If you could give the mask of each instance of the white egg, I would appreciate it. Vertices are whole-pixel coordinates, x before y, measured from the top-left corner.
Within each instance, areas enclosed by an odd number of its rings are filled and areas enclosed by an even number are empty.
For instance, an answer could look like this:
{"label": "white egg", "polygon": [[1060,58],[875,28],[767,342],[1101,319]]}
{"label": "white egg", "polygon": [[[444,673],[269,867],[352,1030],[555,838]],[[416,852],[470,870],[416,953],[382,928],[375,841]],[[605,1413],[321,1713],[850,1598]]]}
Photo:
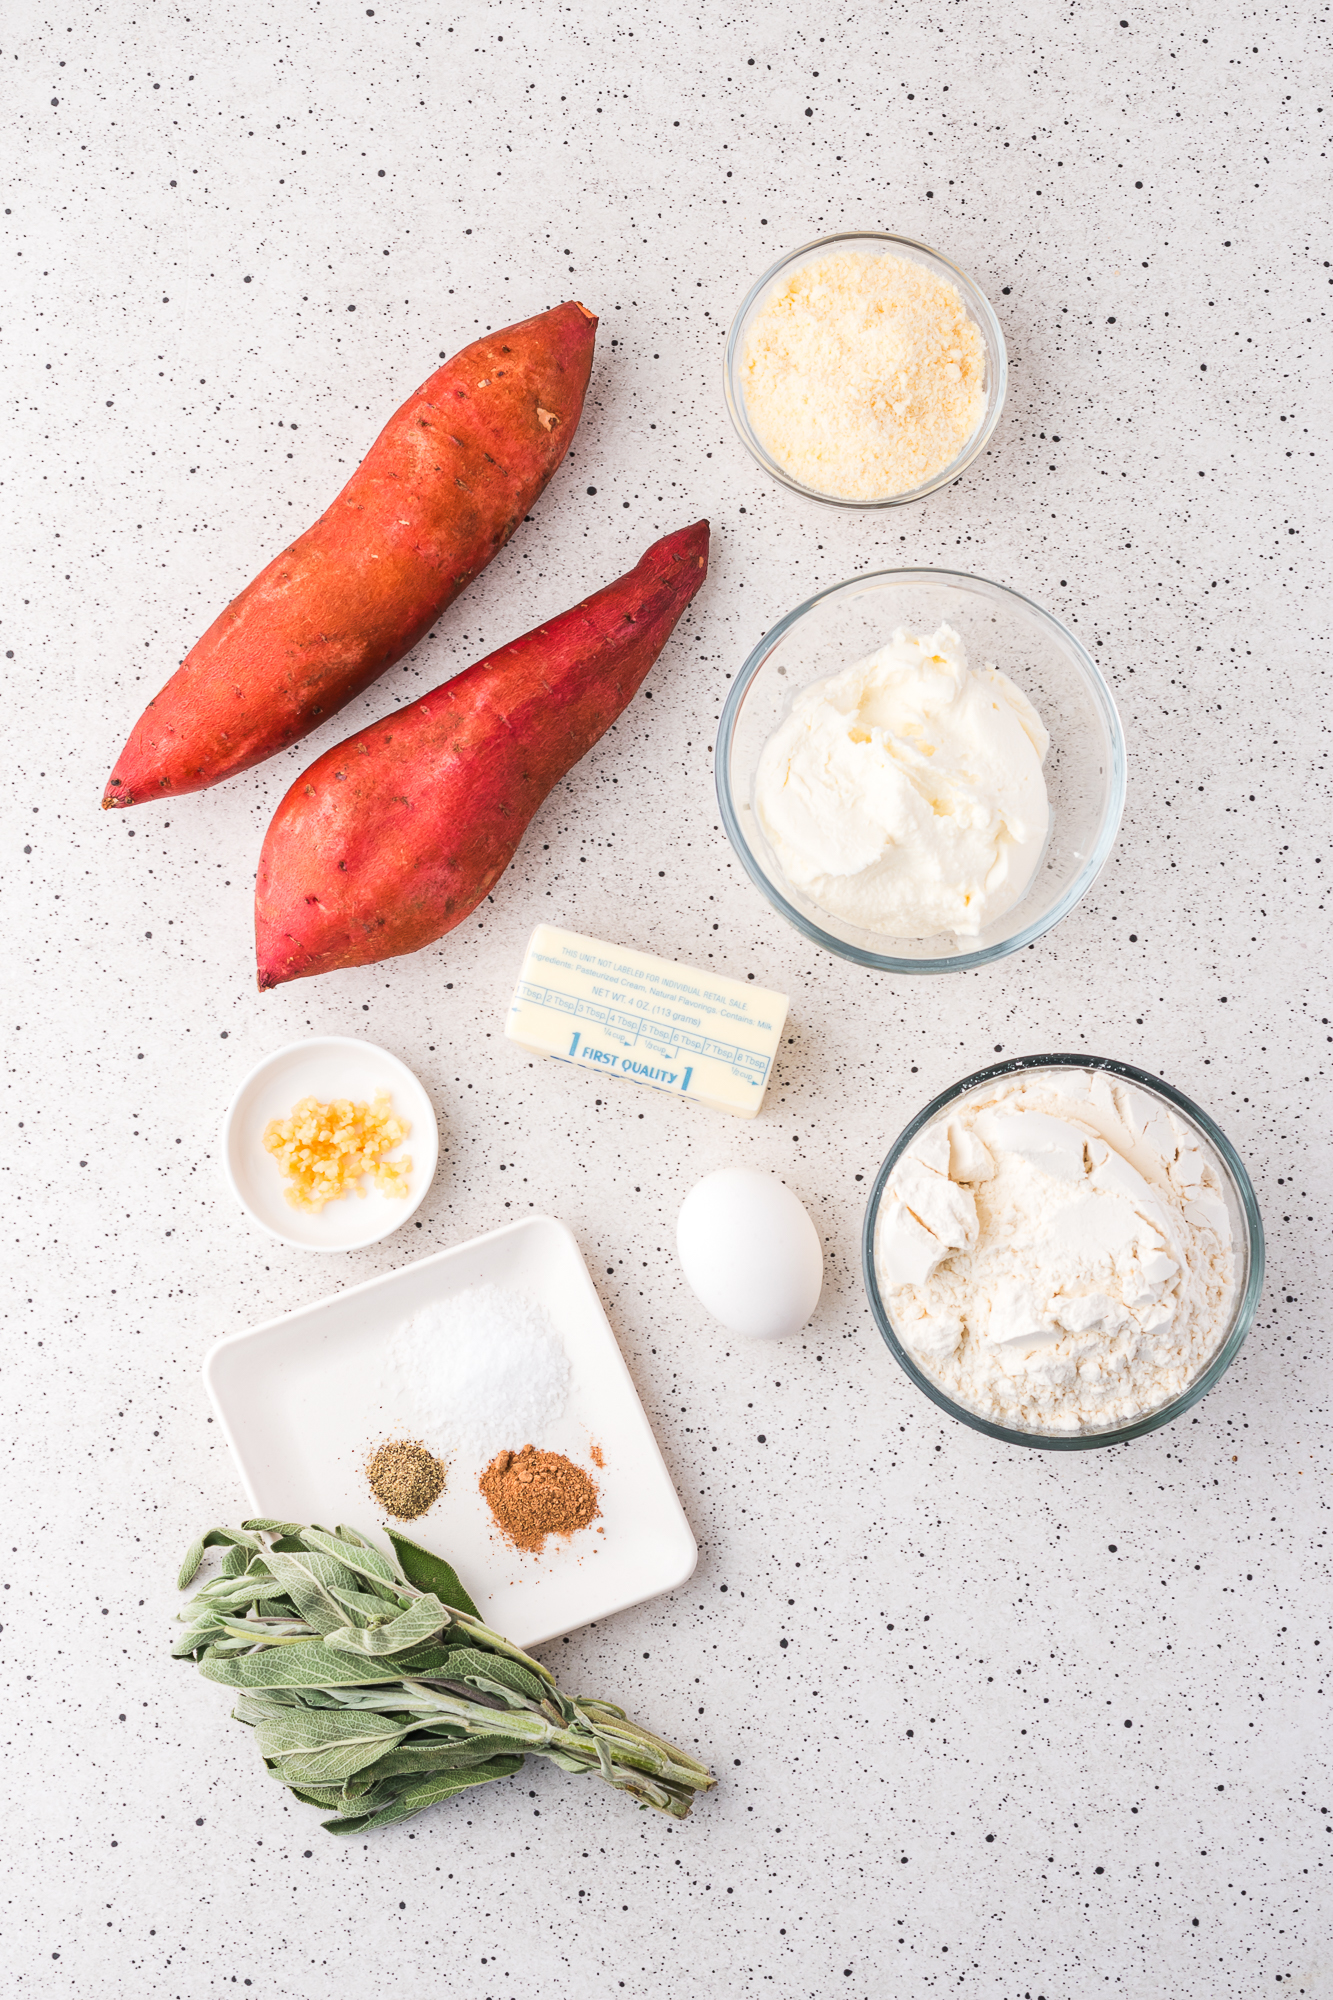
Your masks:
{"label": "white egg", "polygon": [[815,1310],[822,1289],[823,1259],[819,1236],[801,1201],[775,1176],[748,1168],[727,1168],[710,1174],[689,1193],[678,1216],[677,1247],[686,1278],[705,1309],[730,1332],[772,1340],[803,1328]]}

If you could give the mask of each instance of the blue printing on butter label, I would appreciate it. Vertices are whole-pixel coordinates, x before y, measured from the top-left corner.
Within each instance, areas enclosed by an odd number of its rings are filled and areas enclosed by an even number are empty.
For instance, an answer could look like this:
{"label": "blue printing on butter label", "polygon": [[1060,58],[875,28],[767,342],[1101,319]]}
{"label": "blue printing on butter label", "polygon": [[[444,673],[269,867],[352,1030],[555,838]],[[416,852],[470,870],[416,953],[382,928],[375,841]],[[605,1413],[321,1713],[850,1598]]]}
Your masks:
{"label": "blue printing on butter label", "polygon": [[683,1052],[725,1063],[740,1080],[761,1091],[766,1082],[771,1062],[756,1052],[684,1029],[669,1029],[622,1010],[527,981],[520,981],[516,998],[558,1013],[592,1021],[609,1030],[624,1050],[645,1042],[662,1060],[658,1065],[588,1044],[584,1030],[574,1031],[567,1056],[559,1059],[590,1066],[612,1068],[634,1081],[687,1094],[696,1065],[681,1062]]}

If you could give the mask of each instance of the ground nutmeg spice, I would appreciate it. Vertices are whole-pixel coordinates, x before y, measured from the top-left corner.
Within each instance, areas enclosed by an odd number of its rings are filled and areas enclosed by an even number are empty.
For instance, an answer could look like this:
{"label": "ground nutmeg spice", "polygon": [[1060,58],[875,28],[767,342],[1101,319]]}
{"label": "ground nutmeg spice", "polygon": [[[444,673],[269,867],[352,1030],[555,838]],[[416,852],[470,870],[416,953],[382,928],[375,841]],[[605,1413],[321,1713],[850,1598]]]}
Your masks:
{"label": "ground nutmeg spice", "polygon": [[430,1508],[445,1487],[446,1467],[418,1441],[392,1440],[379,1446],[367,1464],[366,1473],[374,1497],[390,1516],[403,1521],[416,1519]]}
{"label": "ground nutmeg spice", "polygon": [[562,1454],[537,1449],[530,1444],[517,1453],[507,1449],[496,1454],[480,1476],[479,1486],[503,1535],[519,1550],[539,1553],[548,1535],[570,1536],[593,1521],[600,1512],[597,1488],[588,1474]]}

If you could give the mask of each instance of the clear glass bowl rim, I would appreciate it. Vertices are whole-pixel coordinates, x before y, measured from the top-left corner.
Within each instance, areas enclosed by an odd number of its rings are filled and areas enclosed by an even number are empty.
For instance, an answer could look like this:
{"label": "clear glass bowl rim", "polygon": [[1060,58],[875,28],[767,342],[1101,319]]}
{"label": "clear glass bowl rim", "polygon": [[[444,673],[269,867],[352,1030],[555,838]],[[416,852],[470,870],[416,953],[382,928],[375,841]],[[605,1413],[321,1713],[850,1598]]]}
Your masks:
{"label": "clear glass bowl rim", "polygon": [[[886,1345],[914,1384],[949,1416],[1001,1443],[1059,1451],[1090,1449],[1125,1443],[1156,1430],[1184,1415],[1216,1385],[1237,1355],[1253,1324],[1263,1284],[1265,1253],[1262,1220],[1249,1176],[1235,1149],[1210,1116],[1169,1083],[1130,1064],[1098,1056],[1046,1054],[1016,1058],[984,1068],[936,1096],[906,1125],[879,1169],[868,1200],[862,1234],[863,1276],[872,1313]],[[1043,1068],[1078,1068],[1102,1070],[1154,1092],[1196,1124],[1215,1149],[1233,1183],[1245,1223],[1249,1253],[1247,1280],[1233,1307],[1230,1328],[1210,1362],[1183,1393],[1157,1411],[1126,1425],[1103,1431],[1072,1434],[1048,1434],[999,1426],[953,1400],[918,1367],[897,1336],[879,1290],[874,1257],[875,1232],[882,1196],[895,1163],[917,1134],[933,1119],[963,1097],[1000,1078]]]}
{"label": "clear glass bowl rim", "polygon": [[[922,567],[867,572],[828,586],[790,611],[758,642],[740,669],[724,703],[714,754],[715,782],[724,829],[749,875],[768,900],[795,928],[817,945],[866,968],[906,975],[927,975],[980,969],[1034,942],[1062,921],[1086,894],[1106,863],[1118,833],[1126,796],[1126,756],[1124,736],[1114,698],[1096,663],[1077,639],[1048,612],[1018,591],[970,573]],[[872,584],[921,580],[950,585],[977,584],[1016,601],[1072,648],[1107,727],[1111,746],[1111,793],[1099,837],[1080,874],[1047,913],[1007,939],[981,949],[941,958],[903,958],[869,951],[831,935],[794,907],[764,873],[742,832],[730,785],[730,748],[743,697],[775,645],[799,621],[823,601],[842,592]]]}
{"label": "clear glass bowl rim", "polygon": [[[872,229],[848,229],[812,240],[779,257],[749,289],[732,321],[724,354],[724,390],[728,411],[739,438],[759,466],[796,493],[829,505],[859,510],[873,510],[916,502],[958,479],[978,457],[992,437],[1004,406],[1007,390],[1007,349],[999,319],[984,292],[969,274],[931,245],[896,233]],[[985,415],[958,455],[930,479],[901,493],[870,501],[845,498],[820,491],[792,477],[767,454],[746,417],[743,395],[736,381],[740,330],[754,302],[781,271],[815,252],[859,241],[874,241],[914,250],[944,268],[957,282],[972,315],[983,324],[989,338],[988,353],[994,362]]]}

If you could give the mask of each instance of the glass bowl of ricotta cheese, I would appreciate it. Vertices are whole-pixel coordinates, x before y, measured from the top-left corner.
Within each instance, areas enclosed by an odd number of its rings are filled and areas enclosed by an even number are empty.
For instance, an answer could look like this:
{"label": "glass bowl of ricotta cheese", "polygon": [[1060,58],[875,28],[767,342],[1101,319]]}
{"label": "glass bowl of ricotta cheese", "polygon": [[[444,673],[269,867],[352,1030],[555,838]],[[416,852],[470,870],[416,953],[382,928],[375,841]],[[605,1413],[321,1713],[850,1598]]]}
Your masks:
{"label": "glass bowl of ricotta cheese", "polygon": [[920,1390],[956,1419],[1002,1442],[1054,1450],[1077,1450],[1126,1442],[1179,1418],[1213,1388],[1233,1361],[1254,1321],[1265,1267],[1262,1222],[1249,1178],[1237,1153],[1209,1115],[1169,1084],[1127,1064],[1087,1055],[1041,1055],[995,1064],[934,1098],[905,1128],[882,1165],[870,1194],[863,1231],[863,1269],[870,1307],[889,1350]]}
{"label": "glass bowl of ricotta cheese", "polygon": [[723,824],[750,876],[776,909],[813,942],[862,966],[906,975],[975,970],[1033,942],[1069,914],[1097,877],[1114,844],[1125,797],[1125,742],[1111,692],[1087,651],[1061,623],[1025,596],[983,578],[934,568],[870,572],[829,587],[788,613],[755,647],[732,685],[720,721],[714,769]]}

